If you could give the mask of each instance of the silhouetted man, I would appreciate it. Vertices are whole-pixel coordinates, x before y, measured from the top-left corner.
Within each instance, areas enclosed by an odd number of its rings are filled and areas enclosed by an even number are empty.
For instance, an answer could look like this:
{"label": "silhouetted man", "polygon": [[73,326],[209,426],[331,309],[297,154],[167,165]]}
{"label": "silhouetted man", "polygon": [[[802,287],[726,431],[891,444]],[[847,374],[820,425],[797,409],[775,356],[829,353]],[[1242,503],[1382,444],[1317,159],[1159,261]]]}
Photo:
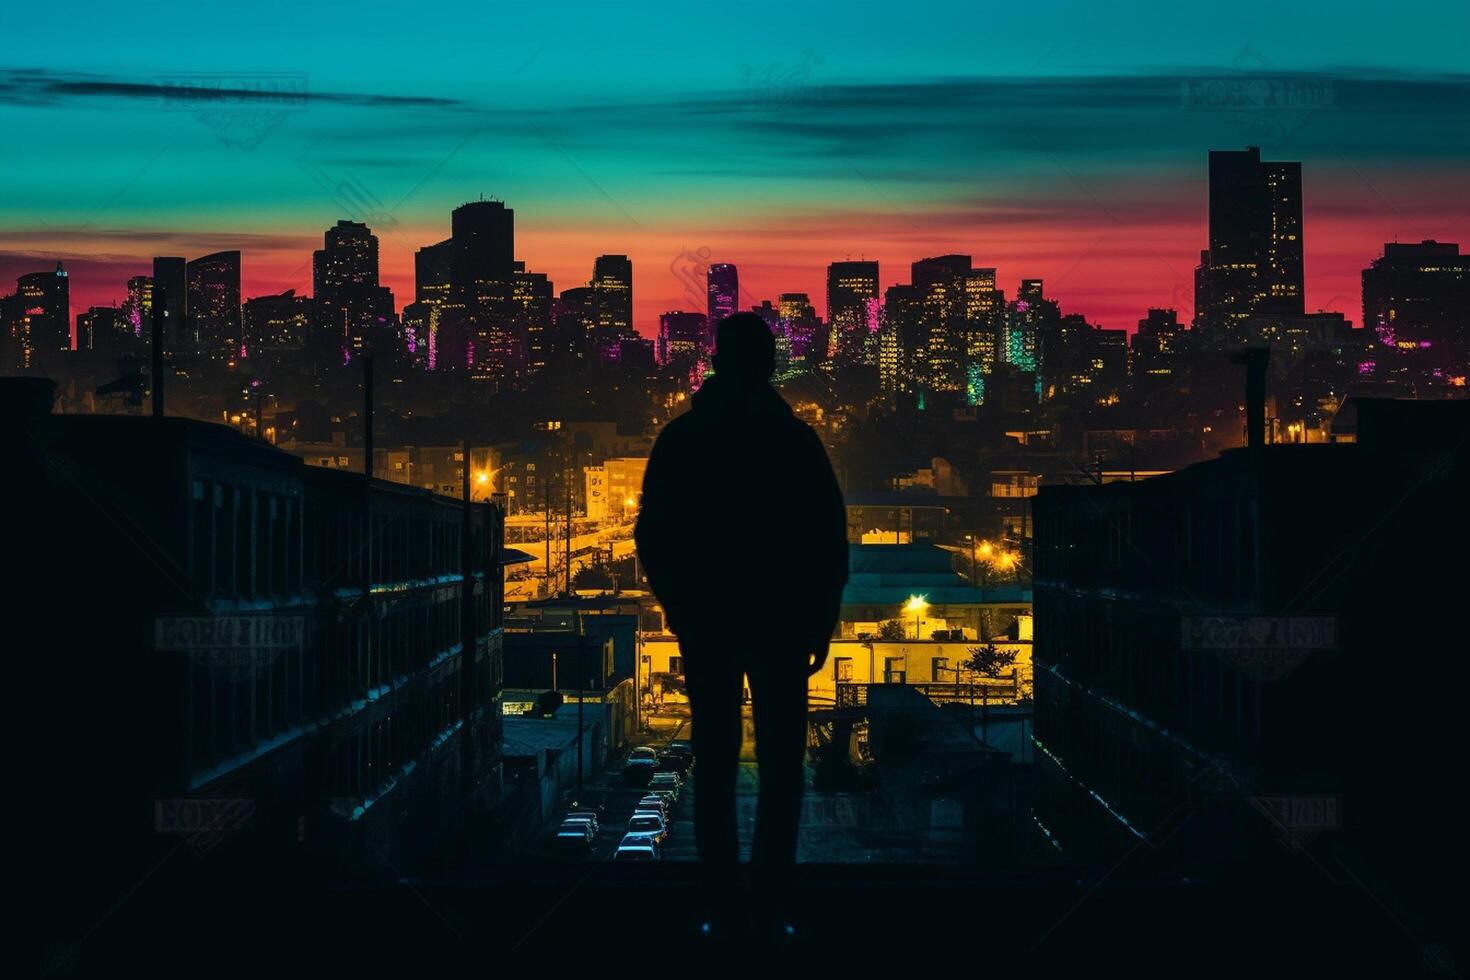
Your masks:
{"label": "silhouetted man", "polygon": [[650,455],[636,531],[637,549],[649,581],[680,644],[691,707],[695,790],[695,832],[699,856],[715,895],[713,930],[730,928],[727,903],[736,888],[739,855],[734,795],[742,731],[743,675],[749,675],[760,778],[752,862],[760,925],[788,935],[782,904],[794,860],[804,776],[807,677],[824,665],[848,573],[845,512],[841,493],[822,444],[810,427],[798,419],[770,384],[776,346],[767,323],[752,313],[738,313],[719,322],[713,374],[693,396],[691,409],[665,426]]}

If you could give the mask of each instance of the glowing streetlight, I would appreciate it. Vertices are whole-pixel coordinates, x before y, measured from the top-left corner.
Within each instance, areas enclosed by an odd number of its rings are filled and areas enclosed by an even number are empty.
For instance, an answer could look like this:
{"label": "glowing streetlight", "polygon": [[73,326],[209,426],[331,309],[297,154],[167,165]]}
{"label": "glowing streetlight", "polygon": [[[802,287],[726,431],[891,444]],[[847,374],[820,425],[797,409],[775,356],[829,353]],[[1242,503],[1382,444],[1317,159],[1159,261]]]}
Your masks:
{"label": "glowing streetlight", "polygon": [[915,616],[916,626],[915,639],[921,639],[921,622],[924,611],[929,605],[924,595],[911,595],[903,608],[905,612],[912,612]]}

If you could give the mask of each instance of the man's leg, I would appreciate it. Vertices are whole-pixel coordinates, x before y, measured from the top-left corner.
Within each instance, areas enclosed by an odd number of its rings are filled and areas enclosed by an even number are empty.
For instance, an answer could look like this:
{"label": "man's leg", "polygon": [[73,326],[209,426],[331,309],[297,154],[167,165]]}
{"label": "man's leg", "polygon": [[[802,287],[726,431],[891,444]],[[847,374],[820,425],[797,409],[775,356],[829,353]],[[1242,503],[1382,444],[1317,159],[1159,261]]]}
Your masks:
{"label": "man's leg", "polygon": [[711,897],[717,905],[729,902],[738,879],[739,846],[735,807],[735,787],[741,736],[740,700],[742,692],[741,671],[732,652],[718,645],[681,643],[691,710],[695,801],[695,839],[705,881],[717,893]]}
{"label": "man's leg", "polygon": [[780,651],[765,651],[768,657],[750,667],[759,779],[757,820],[752,857],[752,871],[757,890],[758,911],[766,918],[776,919],[784,914],[782,909],[795,860],[805,774],[804,766],[807,734],[807,675],[804,658],[779,656]]}

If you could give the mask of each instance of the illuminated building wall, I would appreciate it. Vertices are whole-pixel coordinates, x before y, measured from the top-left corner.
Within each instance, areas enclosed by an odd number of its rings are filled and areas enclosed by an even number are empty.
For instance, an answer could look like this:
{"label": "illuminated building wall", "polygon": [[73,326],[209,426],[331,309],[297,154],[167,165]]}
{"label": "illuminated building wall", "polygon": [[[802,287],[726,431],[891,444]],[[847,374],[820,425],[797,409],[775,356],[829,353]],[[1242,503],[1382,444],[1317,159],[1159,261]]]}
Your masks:
{"label": "illuminated building wall", "polygon": [[1209,243],[1196,276],[1196,325],[1224,344],[1237,340],[1243,318],[1258,313],[1300,313],[1304,311],[1303,240],[1300,162],[1262,162],[1257,146],[1241,151],[1210,151],[1209,156]]}
{"label": "illuminated building wall", "polygon": [[709,266],[706,274],[707,282],[707,320],[710,333],[709,348],[713,348],[714,332],[720,320],[736,312],[739,308],[739,284],[737,267],[733,264],[725,263],[716,263]]}
{"label": "illuminated building wall", "polygon": [[209,254],[188,262],[186,268],[187,288],[185,341],[181,346],[185,352],[215,356],[234,356],[241,344],[241,254],[237,249]]}
{"label": "illuminated building wall", "polygon": [[845,261],[830,263],[827,272],[827,318],[829,331],[828,348],[832,357],[843,363],[865,363],[870,361],[869,302],[877,299],[879,292],[879,263],[875,261]]}
{"label": "illuminated building wall", "polygon": [[1418,243],[1386,243],[1383,254],[1362,272],[1363,323],[1386,358],[1411,353],[1423,360],[1428,371],[1454,369],[1463,377],[1470,358],[1470,254],[1461,254],[1458,244],[1428,240]]}

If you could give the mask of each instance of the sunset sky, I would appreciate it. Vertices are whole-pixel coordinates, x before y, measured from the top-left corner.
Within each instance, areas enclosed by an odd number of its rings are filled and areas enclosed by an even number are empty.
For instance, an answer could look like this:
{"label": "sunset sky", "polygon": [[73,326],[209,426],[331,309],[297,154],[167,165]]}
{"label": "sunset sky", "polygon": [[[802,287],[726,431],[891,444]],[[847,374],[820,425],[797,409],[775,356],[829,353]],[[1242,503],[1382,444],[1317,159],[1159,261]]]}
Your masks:
{"label": "sunset sky", "polygon": [[[452,207],[484,194],[516,209],[517,256],[563,289],[585,283],[598,253],[628,253],[634,261],[636,326],[651,334],[662,310],[703,308],[698,261],[737,263],[746,306],[786,291],[807,291],[822,312],[825,264],[848,256],[880,259],[884,285],[907,280],[911,260],[956,251],[995,268],[1008,295],[1021,277],[1041,277],[1063,306],[1107,327],[1132,327],[1151,305],[1190,311],[1193,267],[1205,242],[1206,151],[1260,145],[1265,158],[1303,161],[1308,309],[1336,309],[1359,321],[1359,273],[1386,241],[1434,238],[1470,245],[1470,3],[1446,0],[1399,6],[1337,2],[1145,3],[1126,6],[1042,0],[1002,7],[976,3],[500,4],[263,3],[72,4],[0,16],[6,63],[0,70],[0,293],[19,275],[64,261],[72,274],[72,312],[123,299],[126,277],[150,271],[151,256],[243,250],[246,296],[310,287],[310,254],[336,219],[364,220],[380,235],[382,271],[400,306],[411,299],[413,249],[447,237]],[[249,90],[258,96],[211,100],[178,96],[179,86]]]}

